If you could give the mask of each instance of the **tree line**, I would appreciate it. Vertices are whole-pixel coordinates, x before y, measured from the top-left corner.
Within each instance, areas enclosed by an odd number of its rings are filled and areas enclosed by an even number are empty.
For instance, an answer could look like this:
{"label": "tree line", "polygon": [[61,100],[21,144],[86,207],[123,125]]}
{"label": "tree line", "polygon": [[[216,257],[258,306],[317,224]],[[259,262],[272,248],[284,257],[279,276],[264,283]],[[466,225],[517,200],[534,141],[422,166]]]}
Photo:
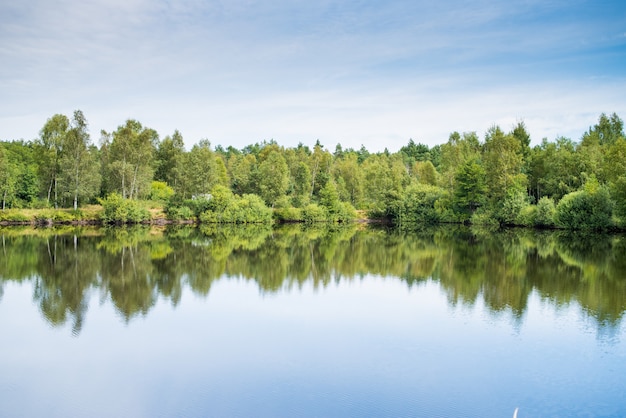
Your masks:
{"label": "tree line", "polygon": [[0,142],[0,194],[2,208],[78,208],[87,203],[103,203],[106,220],[139,220],[147,214],[137,202],[147,200],[162,202],[169,216],[174,219],[198,218],[208,222],[264,222],[273,217],[280,220],[347,220],[355,217],[355,208],[366,211],[370,218],[384,218],[402,225],[446,222],[596,229],[623,227],[626,215],[626,142],[622,118],[615,114],[603,114],[576,142],[569,138],[544,139],[534,148],[524,122],[519,122],[507,132],[498,126],[491,127],[482,139],[474,132],[452,133],[446,143],[431,147],[411,140],[397,151],[370,152],[363,146],[359,149],[344,149],[339,143],[332,152],[318,141],[312,148],[302,144],[290,148],[281,146],[272,140],[249,145],[241,149],[213,145],[205,138],[187,150],[179,130],[161,139],[156,131],[131,118],[111,132],[101,131],[98,146],[91,140],[85,115],[78,109],[70,118],[59,113],[47,120],[36,139],[29,141]]}

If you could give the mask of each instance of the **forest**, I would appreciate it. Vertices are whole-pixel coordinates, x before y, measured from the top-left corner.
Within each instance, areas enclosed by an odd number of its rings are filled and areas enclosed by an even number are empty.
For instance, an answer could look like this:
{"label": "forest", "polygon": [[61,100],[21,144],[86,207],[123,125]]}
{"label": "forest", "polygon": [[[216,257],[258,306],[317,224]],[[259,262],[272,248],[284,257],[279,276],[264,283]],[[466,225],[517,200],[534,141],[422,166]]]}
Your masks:
{"label": "forest", "polygon": [[[462,223],[573,229],[623,229],[626,225],[626,143],[623,120],[616,114],[604,114],[576,141],[569,138],[542,139],[539,144],[531,147],[531,139],[524,122],[519,122],[508,131],[493,125],[481,140],[475,132],[452,132],[446,143],[430,147],[412,140],[395,152],[370,153],[364,146],[357,150],[336,145],[332,151],[318,141],[312,148],[302,144],[288,149],[271,140],[246,146],[242,149],[212,145],[206,138],[186,150],[180,131],[162,137],[154,130],[131,118],[111,132],[101,131],[96,145],[89,132],[87,119],[81,110],[76,110],[71,117],[57,113],[46,121],[35,140],[0,142],[0,221],[20,221],[23,209],[49,209],[60,219],[84,216],[86,206],[97,204],[103,208],[98,217],[104,222],[138,222],[150,219],[149,207],[161,206],[169,219],[235,223],[286,221],[308,222],[325,221],[339,222],[351,220],[364,213],[370,219],[383,219],[399,225]],[[64,212],[54,211],[61,208],[70,208]]]}

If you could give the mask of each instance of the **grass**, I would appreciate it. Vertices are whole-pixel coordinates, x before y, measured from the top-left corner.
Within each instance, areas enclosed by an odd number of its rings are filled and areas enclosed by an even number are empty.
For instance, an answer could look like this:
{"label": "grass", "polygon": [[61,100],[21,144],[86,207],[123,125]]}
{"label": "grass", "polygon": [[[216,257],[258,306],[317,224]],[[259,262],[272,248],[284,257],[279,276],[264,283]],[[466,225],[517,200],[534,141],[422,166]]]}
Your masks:
{"label": "grass", "polygon": [[[77,211],[67,208],[53,209],[49,208],[39,209],[24,208],[20,209],[10,209],[0,210],[0,223],[7,224],[31,224],[44,223],[48,224],[95,223],[99,223],[103,209],[101,205],[94,204],[82,206]],[[158,222],[166,219],[163,204],[151,201],[143,201],[142,204],[149,210],[151,217],[151,221]]]}

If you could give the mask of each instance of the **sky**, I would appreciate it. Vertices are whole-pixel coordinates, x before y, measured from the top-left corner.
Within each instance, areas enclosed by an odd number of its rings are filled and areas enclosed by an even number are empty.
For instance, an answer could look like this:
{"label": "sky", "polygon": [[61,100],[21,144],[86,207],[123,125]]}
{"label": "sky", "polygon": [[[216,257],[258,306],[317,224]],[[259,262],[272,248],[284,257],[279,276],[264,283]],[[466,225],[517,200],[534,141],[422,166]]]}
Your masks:
{"label": "sky", "polygon": [[158,131],[161,139],[179,129],[188,149],[203,138],[215,145],[240,147],[270,139],[286,147],[315,144],[317,140],[332,151],[339,142],[344,147],[397,151],[411,139],[432,146],[446,142],[451,132],[477,132],[481,137],[493,124],[508,130],[523,120],[534,144],[563,135],[577,141],[603,112],[626,118],[626,5],[625,1],[539,0],[454,0],[446,1],[400,0],[379,1],[363,0],[231,0],[227,1],[183,0],[0,0],[0,140],[35,140],[47,119],[60,112],[70,117],[75,109],[84,111],[93,143],[99,144],[101,130],[113,131],[130,118]]}

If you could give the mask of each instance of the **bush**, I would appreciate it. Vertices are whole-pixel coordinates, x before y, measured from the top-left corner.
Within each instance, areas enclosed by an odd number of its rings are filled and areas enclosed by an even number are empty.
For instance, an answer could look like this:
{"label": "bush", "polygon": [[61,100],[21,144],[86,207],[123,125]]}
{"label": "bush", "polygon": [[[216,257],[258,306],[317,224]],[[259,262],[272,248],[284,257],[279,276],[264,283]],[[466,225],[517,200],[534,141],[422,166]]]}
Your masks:
{"label": "bush", "polygon": [[612,226],[612,220],[613,204],[607,189],[598,185],[596,180],[592,177],[582,190],[570,193],[563,197],[556,207],[555,218],[555,222],[557,226],[568,229],[606,229]]}
{"label": "bush", "polygon": [[412,185],[407,188],[402,201],[399,213],[394,217],[394,222],[405,223],[435,224],[441,221],[440,214],[435,205],[438,200],[445,195],[445,191],[438,187],[422,183]]}
{"label": "bush", "polygon": [[12,210],[8,210],[4,211],[0,211],[0,222],[17,222],[21,223],[26,222],[31,222],[29,218],[23,214]]}
{"label": "bush", "polygon": [[343,222],[352,221],[357,218],[357,212],[355,208],[348,202],[340,202],[339,208],[339,212],[337,214],[336,221]]}
{"label": "bush", "polygon": [[554,220],[556,209],[553,199],[546,197],[542,197],[538,202],[536,208],[536,212],[534,221],[534,225],[538,227],[554,227]]}
{"label": "bush", "polygon": [[478,209],[472,216],[470,220],[472,225],[493,226],[499,226],[499,222],[493,215],[490,211],[482,210]]}
{"label": "bush", "polygon": [[273,215],[276,220],[284,222],[303,222],[304,220],[303,214],[303,210],[299,208],[291,207],[283,208],[274,209]]}
{"label": "bush", "polygon": [[496,218],[501,224],[508,225],[512,225],[516,223],[523,208],[525,208],[528,204],[528,198],[525,189],[518,187],[511,187],[507,192],[505,198],[496,206],[495,211]]}
{"label": "bush", "polygon": [[199,218],[202,223],[266,223],[272,221],[272,210],[266,206],[262,199],[258,195],[246,194],[240,197],[235,195],[228,189],[222,186],[216,186],[212,191],[210,199],[208,199],[207,209],[200,214]]}
{"label": "bush", "polygon": [[232,223],[260,223],[271,222],[272,218],[272,213],[271,209],[267,207],[259,196],[250,194],[246,194],[241,197],[234,196],[228,203],[222,214],[221,222]]}
{"label": "bush", "polygon": [[328,214],[326,208],[313,203],[311,203],[302,209],[302,216],[305,222],[311,223],[314,222],[325,222],[328,218]]}
{"label": "bush", "polygon": [[176,207],[170,206],[166,206],[165,211],[167,219],[174,220],[193,220],[195,217],[193,210],[187,206],[180,206]]}
{"label": "bush", "polygon": [[164,182],[156,181],[152,181],[151,183],[150,196],[150,200],[165,202],[169,200],[174,194],[174,190]]}
{"label": "bush", "polygon": [[120,195],[116,193],[111,193],[104,199],[100,199],[100,203],[103,207],[102,221],[105,223],[137,223],[150,219],[150,213],[138,202],[134,200],[125,199]]}
{"label": "bush", "polygon": [[525,205],[520,211],[517,219],[516,224],[529,227],[534,226],[536,221],[537,210],[537,206],[533,205]]}

